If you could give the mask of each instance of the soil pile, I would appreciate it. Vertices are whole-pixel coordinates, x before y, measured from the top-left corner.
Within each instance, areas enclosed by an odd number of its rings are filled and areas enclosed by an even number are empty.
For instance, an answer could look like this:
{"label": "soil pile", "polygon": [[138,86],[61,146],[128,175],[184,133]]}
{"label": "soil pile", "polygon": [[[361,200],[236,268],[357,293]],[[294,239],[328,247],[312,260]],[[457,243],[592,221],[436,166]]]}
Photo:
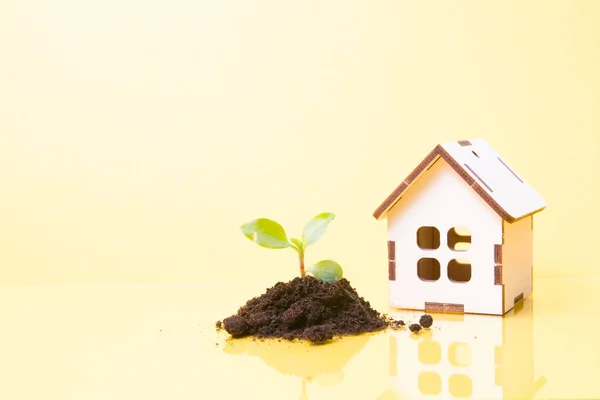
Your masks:
{"label": "soil pile", "polygon": [[404,322],[391,319],[375,310],[361,297],[345,278],[333,283],[324,282],[311,276],[303,278],[298,277],[287,283],[278,282],[261,296],[250,300],[233,315],[217,323],[217,328],[223,328],[234,338],[253,336],[260,338],[282,338],[288,340],[299,339],[314,342],[324,342],[336,336],[351,335],[377,331],[389,328],[398,329],[404,326]]}

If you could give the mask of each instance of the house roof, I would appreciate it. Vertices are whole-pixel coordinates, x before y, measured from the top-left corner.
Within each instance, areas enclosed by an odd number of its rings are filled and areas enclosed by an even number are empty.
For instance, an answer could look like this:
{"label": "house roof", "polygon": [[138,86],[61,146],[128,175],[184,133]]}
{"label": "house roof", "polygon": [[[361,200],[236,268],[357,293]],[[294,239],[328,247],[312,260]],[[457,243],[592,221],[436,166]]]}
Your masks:
{"label": "house roof", "polygon": [[372,215],[379,220],[388,212],[419,177],[427,169],[440,158],[447,162],[486,203],[505,220],[510,223],[543,210],[546,206],[545,200],[483,139],[477,139],[440,143],[427,156],[383,202]]}

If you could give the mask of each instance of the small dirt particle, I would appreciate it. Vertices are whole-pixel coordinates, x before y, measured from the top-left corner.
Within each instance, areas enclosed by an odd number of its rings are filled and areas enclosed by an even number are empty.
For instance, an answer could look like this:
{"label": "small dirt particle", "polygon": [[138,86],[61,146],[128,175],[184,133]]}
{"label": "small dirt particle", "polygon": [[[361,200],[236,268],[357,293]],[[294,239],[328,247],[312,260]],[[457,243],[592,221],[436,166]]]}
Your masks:
{"label": "small dirt particle", "polygon": [[424,328],[429,328],[431,327],[433,323],[433,319],[431,315],[425,314],[420,317],[420,322],[419,320],[420,325]]}
{"label": "small dirt particle", "polygon": [[418,333],[422,329],[421,325],[417,324],[411,324],[409,328],[411,332],[416,333]]}
{"label": "small dirt particle", "polygon": [[216,327],[217,329],[221,329],[222,327],[222,323],[221,321],[217,321],[216,323]]}
{"label": "small dirt particle", "polygon": [[398,320],[390,319],[388,323],[389,323],[390,328],[394,330],[398,330],[404,327],[405,326],[405,322],[402,320]]}

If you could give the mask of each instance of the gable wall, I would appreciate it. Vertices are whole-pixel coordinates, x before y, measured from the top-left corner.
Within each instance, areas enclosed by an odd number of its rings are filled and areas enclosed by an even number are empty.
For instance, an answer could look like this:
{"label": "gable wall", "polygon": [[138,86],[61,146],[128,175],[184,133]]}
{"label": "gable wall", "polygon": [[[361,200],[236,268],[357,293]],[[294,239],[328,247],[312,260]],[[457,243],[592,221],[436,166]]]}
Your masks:
{"label": "gable wall", "polygon": [[[422,309],[425,301],[465,304],[465,312],[486,312],[501,313],[502,286],[494,285],[494,244],[502,244],[502,220],[443,159],[438,159],[429,170],[424,173],[388,213],[388,239],[396,242],[396,280],[390,283],[390,302],[397,307]],[[471,280],[465,284],[450,282],[447,276],[447,264],[454,258],[464,258],[472,263],[472,273]],[[450,250],[447,244],[447,232],[453,227],[468,227],[472,235],[471,249],[461,252]],[[441,276],[437,282],[423,282],[417,275],[417,261],[423,257],[435,257],[440,263]],[[417,247],[416,232],[420,226],[436,226],[440,233],[440,247],[436,250],[424,250]]]}

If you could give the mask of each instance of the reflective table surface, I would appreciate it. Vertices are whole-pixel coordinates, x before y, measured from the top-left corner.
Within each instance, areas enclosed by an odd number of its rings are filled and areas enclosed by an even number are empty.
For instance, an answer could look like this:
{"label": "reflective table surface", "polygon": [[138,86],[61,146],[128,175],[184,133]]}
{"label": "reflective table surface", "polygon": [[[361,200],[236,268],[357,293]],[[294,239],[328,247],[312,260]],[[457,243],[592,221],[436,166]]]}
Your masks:
{"label": "reflective table surface", "polygon": [[[543,278],[534,280],[534,293],[504,317],[469,315],[434,314],[434,326],[416,335],[406,330],[382,332],[338,339],[329,344],[319,346],[274,340],[230,339],[226,333],[215,331],[214,322],[231,314],[249,298],[262,293],[257,286],[207,285],[104,285],[0,287],[0,377],[0,399],[213,399],[374,399],[459,398],[494,399],[600,398],[600,342],[595,335],[600,325],[596,306],[600,299],[600,280]],[[416,322],[422,313],[409,311],[378,309],[409,322]]]}

